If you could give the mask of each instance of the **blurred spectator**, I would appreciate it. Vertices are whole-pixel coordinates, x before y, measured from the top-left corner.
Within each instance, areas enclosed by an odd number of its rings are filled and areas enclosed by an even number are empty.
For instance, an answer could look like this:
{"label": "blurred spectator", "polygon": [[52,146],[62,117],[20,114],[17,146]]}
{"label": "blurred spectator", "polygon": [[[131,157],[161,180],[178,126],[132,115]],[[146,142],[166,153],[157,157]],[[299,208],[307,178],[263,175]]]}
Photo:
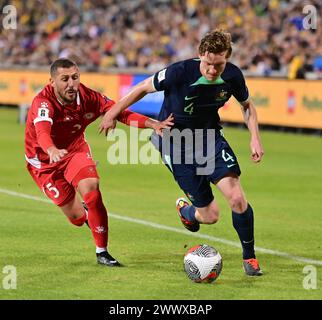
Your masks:
{"label": "blurred spectator", "polygon": [[318,55],[320,56],[317,56],[314,58],[313,67],[315,71],[322,72],[322,55]]}
{"label": "blurred spectator", "polygon": [[[47,66],[58,57],[74,57],[78,64],[92,71],[105,70],[112,68],[144,68],[152,72],[178,60],[187,59],[197,55],[196,47],[201,37],[208,31],[215,28],[223,28],[231,32],[234,44],[234,51],[231,60],[242,68],[257,76],[270,76],[273,72],[292,78],[303,77],[306,71],[322,73],[322,5],[321,0],[302,1],[296,0],[232,0],[228,1],[212,0],[91,0],[60,1],[42,0],[34,0],[22,1],[16,0],[9,3],[16,6],[18,13],[18,30],[6,30],[2,28],[0,32],[0,66],[9,67],[13,65],[32,66]],[[307,4],[314,5],[320,18],[316,30],[307,30],[303,28],[303,7]],[[0,0],[0,8],[4,7],[9,1]]]}

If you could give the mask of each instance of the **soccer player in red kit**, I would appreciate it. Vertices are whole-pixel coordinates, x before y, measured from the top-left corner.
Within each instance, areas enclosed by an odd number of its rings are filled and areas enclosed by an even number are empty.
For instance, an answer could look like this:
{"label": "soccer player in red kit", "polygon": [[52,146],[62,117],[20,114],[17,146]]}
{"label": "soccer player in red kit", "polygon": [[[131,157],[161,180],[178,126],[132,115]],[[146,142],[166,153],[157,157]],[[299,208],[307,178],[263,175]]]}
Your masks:
{"label": "soccer player in red kit", "polygon": [[[77,65],[69,59],[57,59],[50,67],[50,82],[34,99],[28,114],[25,133],[25,155],[28,170],[40,189],[62,210],[72,224],[80,227],[86,222],[90,227],[96,246],[97,263],[108,266],[120,266],[119,262],[110,255],[107,250],[108,238],[108,222],[107,211],[103,203],[99,187],[99,177],[91,153],[90,148],[84,137],[84,130],[92,122],[105,113],[114,105],[114,101],[80,83],[80,73]],[[154,120],[142,115],[126,110],[118,116],[118,120],[129,125],[130,123],[142,128],[151,128],[161,135],[162,128],[169,128],[172,124],[172,117],[162,122]],[[76,192],[78,192],[86,205],[86,210]]]}

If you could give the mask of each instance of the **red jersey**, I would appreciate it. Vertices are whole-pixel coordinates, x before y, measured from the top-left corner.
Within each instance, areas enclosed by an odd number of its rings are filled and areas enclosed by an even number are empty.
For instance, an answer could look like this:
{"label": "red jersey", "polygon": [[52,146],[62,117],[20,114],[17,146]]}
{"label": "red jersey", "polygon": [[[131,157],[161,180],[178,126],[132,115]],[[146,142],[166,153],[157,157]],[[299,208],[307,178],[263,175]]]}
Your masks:
{"label": "red jersey", "polygon": [[[49,83],[34,99],[28,113],[25,132],[25,156],[27,161],[33,166],[39,169],[49,164],[49,157],[46,151],[40,146],[37,135],[37,123],[48,122],[51,124],[50,136],[55,146],[59,149],[66,149],[68,152],[67,157],[83,147],[86,142],[84,136],[84,131],[87,126],[110,109],[116,103],[102,94],[91,89],[82,84],[80,84],[76,99],[71,105],[62,105],[58,100],[52,87]],[[138,120],[138,115],[125,109],[118,118],[119,121],[128,124],[132,115],[137,116],[133,119]],[[139,116],[139,122],[143,124],[147,117],[143,116]],[[55,164],[49,165],[54,166]]]}

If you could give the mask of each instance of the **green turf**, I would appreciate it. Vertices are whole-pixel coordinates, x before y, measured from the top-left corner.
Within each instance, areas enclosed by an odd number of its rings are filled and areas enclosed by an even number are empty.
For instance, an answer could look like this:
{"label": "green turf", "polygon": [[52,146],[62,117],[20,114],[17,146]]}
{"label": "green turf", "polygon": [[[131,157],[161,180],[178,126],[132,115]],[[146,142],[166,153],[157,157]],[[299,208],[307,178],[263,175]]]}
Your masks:
{"label": "green turf", "polygon": [[[287,257],[282,257],[262,252],[256,253],[266,275],[258,278],[245,277],[241,267],[241,252],[240,248],[221,243],[118,219],[110,217],[110,250],[126,267],[112,269],[96,265],[94,245],[88,227],[76,228],[68,222],[54,205],[8,195],[0,191],[0,271],[8,264],[17,268],[17,289],[5,290],[1,285],[7,274],[0,272],[0,299],[210,299],[322,299],[322,267],[317,265],[317,289],[305,290],[302,284],[304,278],[303,269],[307,263],[302,263]],[[266,154],[261,165],[254,165],[249,158],[249,139],[247,130],[226,128],[225,135],[238,156],[243,173],[241,178],[247,197],[255,209],[256,246],[310,259],[321,260],[322,226],[321,222],[322,186],[322,139],[318,137],[268,132],[262,132],[262,138]],[[100,163],[101,189],[109,211],[117,215],[139,219],[184,230],[179,221],[174,206],[175,199],[182,194],[164,165],[109,165],[106,159],[107,147],[112,144],[97,134],[97,122],[88,129],[86,136],[91,145],[94,156]],[[0,109],[0,188],[44,198],[25,169],[23,142],[24,126],[17,124],[17,110]],[[183,271],[183,256],[187,248],[199,243],[206,243],[216,247],[223,256],[223,272],[214,284],[195,284],[188,279]],[[223,198],[215,191],[221,210],[221,218],[218,224],[211,226],[202,226],[200,233],[237,242],[237,236],[231,224],[231,213]]]}

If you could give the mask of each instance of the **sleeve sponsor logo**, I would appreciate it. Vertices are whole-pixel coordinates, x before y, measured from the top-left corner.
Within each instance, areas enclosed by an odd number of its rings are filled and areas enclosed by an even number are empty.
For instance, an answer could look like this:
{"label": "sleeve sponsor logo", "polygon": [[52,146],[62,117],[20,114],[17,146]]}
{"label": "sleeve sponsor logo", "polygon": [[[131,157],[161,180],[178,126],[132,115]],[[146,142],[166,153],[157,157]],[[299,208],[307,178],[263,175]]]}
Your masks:
{"label": "sleeve sponsor logo", "polygon": [[50,109],[49,111],[48,106],[47,101],[46,103],[45,101],[40,103],[40,107],[38,109],[37,116],[34,120],[33,123],[35,124],[42,121],[49,121],[52,125],[53,121],[49,116]]}
{"label": "sleeve sponsor logo", "polygon": [[158,81],[159,83],[165,79],[165,74],[167,69],[165,69],[161,70],[158,74]]}
{"label": "sleeve sponsor logo", "polygon": [[40,104],[40,108],[38,110],[38,117],[43,118],[49,118],[49,111],[47,102],[41,102]]}

